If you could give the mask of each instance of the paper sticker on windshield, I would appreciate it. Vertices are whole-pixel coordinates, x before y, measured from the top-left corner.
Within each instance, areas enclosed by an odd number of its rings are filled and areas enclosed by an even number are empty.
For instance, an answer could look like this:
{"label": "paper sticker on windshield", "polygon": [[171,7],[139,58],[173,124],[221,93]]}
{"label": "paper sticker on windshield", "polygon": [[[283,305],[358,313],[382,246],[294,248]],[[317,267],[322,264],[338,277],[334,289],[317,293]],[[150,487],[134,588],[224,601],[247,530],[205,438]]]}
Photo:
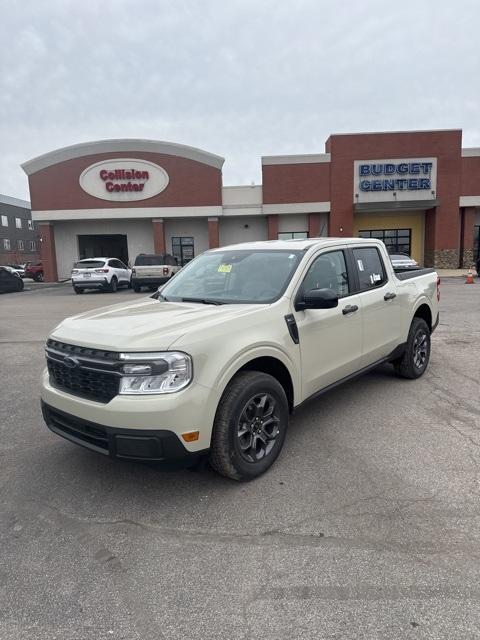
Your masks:
{"label": "paper sticker on windshield", "polygon": [[357,259],[357,261],[358,267],[360,271],[364,271],[363,261],[361,259]]}
{"label": "paper sticker on windshield", "polygon": [[218,272],[223,273],[230,273],[232,269],[232,264],[221,264],[218,268]]}

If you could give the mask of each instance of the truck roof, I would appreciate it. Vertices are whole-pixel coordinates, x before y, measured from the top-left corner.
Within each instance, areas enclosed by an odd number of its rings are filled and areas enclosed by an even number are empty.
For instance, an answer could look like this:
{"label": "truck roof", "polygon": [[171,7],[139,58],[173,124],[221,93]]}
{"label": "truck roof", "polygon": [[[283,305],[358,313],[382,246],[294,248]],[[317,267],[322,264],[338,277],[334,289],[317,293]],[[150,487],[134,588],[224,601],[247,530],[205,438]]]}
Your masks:
{"label": "truck roof", "polygon": [[298,250],[303,251],[315,247],[319,247],[338,246],[338,244],[375,244],[379,245],[383,244],[380,240],[372,238],[344,237],[327,237],[323,238],[317,238],[280,240],[258,241],[241,243],[220,247],[210,251],[220,251],[236,249],[254,249],[265,250],[269,249]]}

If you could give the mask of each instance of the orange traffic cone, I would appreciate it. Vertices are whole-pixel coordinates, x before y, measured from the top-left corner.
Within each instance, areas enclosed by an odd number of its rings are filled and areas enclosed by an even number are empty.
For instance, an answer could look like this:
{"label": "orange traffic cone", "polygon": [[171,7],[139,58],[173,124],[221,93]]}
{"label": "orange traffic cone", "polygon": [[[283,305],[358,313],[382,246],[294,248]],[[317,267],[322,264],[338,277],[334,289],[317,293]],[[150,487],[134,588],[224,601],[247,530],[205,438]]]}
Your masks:
{"label": "orange traffic cone", "polygon": [[466,278],[465,284],[474,284],[474,280],[472,268],[470,268]]}

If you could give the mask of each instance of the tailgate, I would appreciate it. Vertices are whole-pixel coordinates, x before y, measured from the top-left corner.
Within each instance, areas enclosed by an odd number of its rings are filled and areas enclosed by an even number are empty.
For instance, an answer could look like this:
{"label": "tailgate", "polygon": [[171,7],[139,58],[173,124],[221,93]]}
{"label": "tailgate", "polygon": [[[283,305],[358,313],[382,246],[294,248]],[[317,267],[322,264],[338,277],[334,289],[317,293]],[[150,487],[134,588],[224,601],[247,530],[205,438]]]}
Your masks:
{"label": "tailgate", "polygon": [[[134,266],[136,277],[141,278],[160,278],[164,277],[169,274],[169,267],[165,265],[166,266],[154,265],[149,266]],[[166,272],[163,272],[165,268]]]}

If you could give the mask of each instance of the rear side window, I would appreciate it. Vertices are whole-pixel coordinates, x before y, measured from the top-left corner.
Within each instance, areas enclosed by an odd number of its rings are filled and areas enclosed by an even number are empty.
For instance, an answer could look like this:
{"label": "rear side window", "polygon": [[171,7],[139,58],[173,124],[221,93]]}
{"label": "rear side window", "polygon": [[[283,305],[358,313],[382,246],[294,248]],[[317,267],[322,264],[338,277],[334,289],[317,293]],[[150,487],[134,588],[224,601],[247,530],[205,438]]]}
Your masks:
{"label": "rear side window", "polygon": [[75,262],[74,268],[99,268],[104,267],[105,263],[105,261],[93,260],[89,260],[91,261],[84,260],[86,261],[80,261],[76,263]]}
{"label": "rear side window", "polygon": [[384,266],[378,249],[374,247],[352,249],[359,278],[360,291],[363,291],[381,286],[386,283],[387,278]]}
{"label": "rear side window", "polygon": [[165,255],[138,255],[135,260],[135,266],[156,266],[165,264]]}

